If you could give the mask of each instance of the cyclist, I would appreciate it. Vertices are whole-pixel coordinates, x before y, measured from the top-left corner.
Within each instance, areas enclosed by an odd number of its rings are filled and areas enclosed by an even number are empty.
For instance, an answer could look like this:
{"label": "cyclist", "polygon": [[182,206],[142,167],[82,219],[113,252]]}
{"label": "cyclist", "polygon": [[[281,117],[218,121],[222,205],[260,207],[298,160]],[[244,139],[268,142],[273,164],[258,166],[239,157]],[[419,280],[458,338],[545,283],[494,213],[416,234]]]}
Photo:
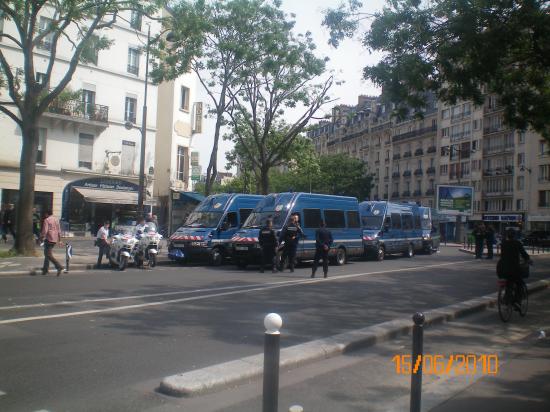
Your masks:
{"label": "cyclist", "polygon": [[[515,234],[513,230],[508,230],[505,235],[505,239],[502,241],[501,248],[501,257],[497,265],[497,273],[499,277],[508,280],[507,294],[514,289],[518,291],[522,290],[523,283],[520,262],[520,256],[524,258],[530,265],[532,262],[521,242],[515,239]],[[522,297],[518,296],[515,296],[514,308],[518,308],[517,301]],[[511,288],[512,284],[515,284],[516,288]]]}

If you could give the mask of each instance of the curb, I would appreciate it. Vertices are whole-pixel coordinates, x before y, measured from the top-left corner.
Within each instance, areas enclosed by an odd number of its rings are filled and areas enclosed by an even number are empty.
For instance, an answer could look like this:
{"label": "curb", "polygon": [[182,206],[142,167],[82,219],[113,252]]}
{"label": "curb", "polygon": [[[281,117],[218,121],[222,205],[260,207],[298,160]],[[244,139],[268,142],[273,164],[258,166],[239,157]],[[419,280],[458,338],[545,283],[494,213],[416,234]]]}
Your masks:
{"label": "curb", "polygon": [[[0,277],[5,276],[33,276],[41,274],[41,267],[36,267],[31,269],[11,271],[0,271]],[[70,264],[70,268],[69,272],[62,272],[62,275],[67,275],[73,271],[91,270],[95,269],[95,263],[73,263],[75,264]],[[168,259],[166,260],[161,260],[157,261],[157,266],[164,266],[171,265],[175,263],[174,261]]]}
{"label": "curb", "polygon": [[[460,246],[459,251],[468,254],[475,255],[475,250],[466,249]],[[530,256],[533,256],[546,255],[550,254],[550,250],[546,251],[534,253],[530,253]],[[494,254],[495,257],[500,256],[500,253],[496,253],[496,248]],[[486,255],[486,250],[484,250],[483,254]],[[529,254],[529,250],[527,247],[526,250]]]}
{"label": "curb", "polygon": [[[280,353],[280,370],[286,370],[324,359],[336,356],[385,341],[397,336],[410,333],[414,324],[410,317],[396,319],[368,327],[312,341],[282,349]],[[203,368],[166,377],[162,379],[158,391],[164,394],[177,397],[191,397],[208,393],[246,382],[263,375],[264,354],[262,353]],[[495,306],[497,299],[494,293],[425,312],[425,326],[442,323],[477,312],[482,311],[489,307]],[[527,285],[530,293],[538,292],[550,287],[550,279],[537,281]]]}

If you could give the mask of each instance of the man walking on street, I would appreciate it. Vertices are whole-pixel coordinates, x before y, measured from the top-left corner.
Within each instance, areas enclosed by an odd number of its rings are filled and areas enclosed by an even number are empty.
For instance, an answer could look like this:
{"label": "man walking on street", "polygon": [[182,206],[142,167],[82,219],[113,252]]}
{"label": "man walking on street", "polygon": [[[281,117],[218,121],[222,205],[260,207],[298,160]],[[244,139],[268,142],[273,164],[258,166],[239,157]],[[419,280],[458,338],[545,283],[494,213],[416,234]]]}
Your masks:
{"label": "man walking on street", "polygon": [[268,219],[265,226],[260,230],[259,238],[259,242],[262,252],[262,260],[260,268],[260,272],[264,274],[264,268],[266,263],[271,265],[273,274],[276,272],[275,256],[278,243],[275,231],[273,229],[273,224],[272,219]]}
{"label": "man walking on street", "polygon": [[495,242],[495,232],[492,226],[489,225],[486,229],[485,236],[487,248],[487,259],[493,259],[494,252],[493,250],[493,246]]}
{"label": "man walking on street", "polygon": [[41,238],[44,243],[44,264],[42,270],[42,275],[46,275],[48,272],[50,260],[57,270],[57,276],[59,276],[64,268],[55,258],[53,255],[53,249],[57,243],[61,243],[61,238],[60,233],[61,233],[58,219],[54,217],[51,210],[47,210],[45,214],[46,218],[44,220],[42,227]]}
{"label": "man walking on street", "polygon": [[285,271],[284,270],[285,259],[288,259],[289,266],[291,272],[294,272],[294,267],[297,248],[300,236],[305,236],[298,222],[298,215],[295,214],[291,216],[290,221],[281,233],[280,237],[280,241],[285,241],[281,261],[281,271]]}
{"label": "man walking on street", "polygon": [[40,236],[40,216],[37,211],[35,206],[32,210],[32,223],[33,233],[35,237],[36,244],[39,244]]}
{"label": "man walking on street", "polygon": [[316,248],[312,271],[311,278],[315,278],[314,277],[321,258],[323,261],[323,266],[324,278],[327,278],[328,274],[328,256],[330,248],[333,242],[333,238],[331,232],[327,229],[324,221],[320,221],[320,228],[316,232]]}
{"label": "man walking on street", "polygon": [[483,250],[485,235],[485,229],[483,223],[479,223],[476,227],[472,233],[475,239],[475,258],[477,259],[481,259],[483,254]]}
{"label": "man walking on street", "polygon": [[16,233],[15,232],[15,223],[16,221],[14,204],[10,203],[7,209],[4,213],[3,224],[4,222],[4,231],[6,234],[9,233],[13,236],[15,242]]}
{"label": "man walking on street", "polygon": [[102,260],[104,254],[107,259],[109,255],[110,245],[108,239],[109,235],[110,221],[105,221],[98,231],[96,240],[96,244],[99,249],[98,254],[98,258],[96,266],[97,270],[101,268]]}

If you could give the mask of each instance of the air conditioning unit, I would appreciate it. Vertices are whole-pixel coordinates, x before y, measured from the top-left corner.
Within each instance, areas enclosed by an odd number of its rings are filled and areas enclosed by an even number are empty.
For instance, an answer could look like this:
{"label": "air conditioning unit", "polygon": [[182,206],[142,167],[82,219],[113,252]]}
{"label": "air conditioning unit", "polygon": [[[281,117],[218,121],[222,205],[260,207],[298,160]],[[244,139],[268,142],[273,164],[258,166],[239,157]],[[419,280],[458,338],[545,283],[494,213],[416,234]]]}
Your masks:
{"label": "air conditioning unit", "polygon": [[120,171],[121,159],[119,154],[114,154],[106,153],[107,157],[105,164],[105,172],[111,174],[116,174],[120,173]]}

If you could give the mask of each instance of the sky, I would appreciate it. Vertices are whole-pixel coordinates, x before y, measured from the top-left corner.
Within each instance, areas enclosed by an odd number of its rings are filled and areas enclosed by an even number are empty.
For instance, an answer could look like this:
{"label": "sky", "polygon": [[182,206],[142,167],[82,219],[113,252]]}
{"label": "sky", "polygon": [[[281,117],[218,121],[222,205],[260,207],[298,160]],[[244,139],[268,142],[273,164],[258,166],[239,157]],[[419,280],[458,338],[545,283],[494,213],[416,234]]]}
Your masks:
{"label": "sky", "polygon": [[[321,25],[324,9],[337,7],[341,0],[283,0],[282,9],[288,14],[295,13],[295,33],[302,33],[310,31],[317,46],[317,55],[330,58],[327,66],[328,70],[334,70],[338,80],[345,80],[342,84],[333,86],[330,92],[330,97],[333,102],[323,106],[314,116],[321,117],[330,112],[333,106],[339,104],[356,105],[358,96],[362,94],[373,95],[379,94],[379,89],[369,82],[362,79],[362,70],[364,66],[378,62],[381,56],[369,53],[361,44],[358,38],[344,40],[336,50],[328,45],[329,31]],[[199,163],[201,164],[203,173],[206,172],[212,148],[213,138],[213,119],[205,119],[203,126],[203,133],[193,137],[192,147],[194,151],[200,151]],[[226,164],[225,153],[231,149],[232,143],[220,140],[218,155],[218,171],[224,171]],[[363,0],[364,5],[363,11],[370,13],[382,9],[385,2],[381,0]],[[208,104],[209,98],[199,84],[199,100]],[[363,22],[360,32],[364,32],[368,27],[368,22]],[[289,120],[297,114],[288,112]]]}

